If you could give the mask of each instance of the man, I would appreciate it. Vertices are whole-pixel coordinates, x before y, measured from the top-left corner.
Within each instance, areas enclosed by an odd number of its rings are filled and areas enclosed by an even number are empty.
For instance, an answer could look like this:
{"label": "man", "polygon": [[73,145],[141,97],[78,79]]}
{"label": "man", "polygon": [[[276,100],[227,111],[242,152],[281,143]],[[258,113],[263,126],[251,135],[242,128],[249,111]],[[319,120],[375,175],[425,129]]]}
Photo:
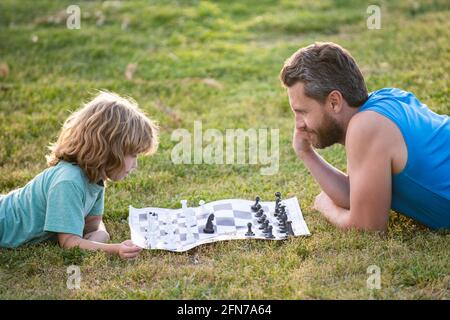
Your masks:
{"label": "man", "polygon": [[[295,52],[286,62],[280,73],[281,82],[286,86],[291,108],[295,115],[295,126],[293,138],[293,148],[323,190],[315,199],[314,207],[324,215],[331,223],[340,228],[382,231],[386,231],[390,208],[434,229],[450,229],[450,120],[448,116],[434,113],[411,93],[392,88],[386,88],[368,94],[363,77],[354,59],[345,49],[334,43],[316,43]],[[347,156],[347,175],[327,163],[314,149],[327,147],[336,143],[344,144]]]}

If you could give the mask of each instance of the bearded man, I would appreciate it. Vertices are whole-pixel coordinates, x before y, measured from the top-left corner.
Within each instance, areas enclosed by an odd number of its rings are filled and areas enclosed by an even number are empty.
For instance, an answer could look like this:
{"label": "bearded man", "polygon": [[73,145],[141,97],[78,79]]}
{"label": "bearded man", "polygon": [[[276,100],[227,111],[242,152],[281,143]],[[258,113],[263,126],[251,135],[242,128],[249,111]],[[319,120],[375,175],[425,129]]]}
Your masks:
{"label": "bearded man", "polygon": [[[318,183],[322,191],[315,199],[314,207],[336,226],[343,229],[386,231],[390,208],[434,229],[450,229],[450,121],[448,116],[436,114],[409,92],[394,88],[383,88],[369,94],[362,74],[355,61],[348,51],[335,43],[316,43],[296,51],[285,63],[279,76],[287,91],[290,105],[295,117],[295,127],[293,137],[293,148]],[[315,150],[325,148],[337,143],[344,145],[347,157],[347,175],[325,161]]]}

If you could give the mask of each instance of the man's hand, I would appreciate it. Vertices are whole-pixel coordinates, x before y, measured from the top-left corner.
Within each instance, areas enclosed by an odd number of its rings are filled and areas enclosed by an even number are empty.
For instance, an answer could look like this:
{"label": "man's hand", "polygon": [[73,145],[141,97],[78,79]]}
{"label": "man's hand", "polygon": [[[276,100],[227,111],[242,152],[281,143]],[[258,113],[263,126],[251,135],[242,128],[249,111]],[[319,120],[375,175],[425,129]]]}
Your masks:
{"label": "man's hand", "polygon": [[117,254],[123,259],[132,259],[137,257],[142,250],[143,249],[135,245],[134,244],[131,240],[127,240],[118,245],[117,252]]}
{"label": "man's hand", "polygon": [[310,141],[307,133],[303,130],[299,129],[296,127],[294,127],[292,146],[294,150],[298,157],[300,157],[304,154],[313,151],[313,148]]}
{"label": "man's hand", "polygon": [[313,206],[313,208],[321,213],[329,222],[338,227],[342,229],[348,229],[354,227],[354,226],[351,220],[350,211],[346,209],[340,207],[336,205],[333,201],[326,193],[322,191],[319,195],[316,196]]}
{"label": "man's hand", "polygon": [[312,208],[320,212],[325,216],[326,216],[326,214],[329,210],[334,204],[330,197],[325,193],[323,191],[318,195],[316,197]]}
{"label": "man's hand", "polygon": [[[333,201],[325,192],[321,191],[319,195],[316,196],[313,206],[313,208],[321,213],[326,219],[332,223],[337,224],[337,220],[340,223],[344,222],[345,218],[347,218],[349,214],[348,210],[338,207]],[[342,212],[337,216],[335,216],[336,210]],[[344,228],[347,226],[341,225],[337,225],[342,228]]]}

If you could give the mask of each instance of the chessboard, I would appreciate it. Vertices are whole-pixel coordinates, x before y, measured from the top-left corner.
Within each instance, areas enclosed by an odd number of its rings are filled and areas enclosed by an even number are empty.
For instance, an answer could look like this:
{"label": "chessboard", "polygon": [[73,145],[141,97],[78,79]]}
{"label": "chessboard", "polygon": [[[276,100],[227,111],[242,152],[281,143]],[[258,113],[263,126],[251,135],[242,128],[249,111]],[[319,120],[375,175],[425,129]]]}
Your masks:
{"label": "chessboard", "polygon": [[156,249],[183,252],[202,244],[218,241],[238,239],[253,239],[282,240],[292,236],[302,236],[311,235],[303,218],[298,201],[296,197],[283,200],[278,196],[275,201],[260,201],[258,196],[255,201],[236,199],[227,199],[206,203],[202,200],[198,207],[187,208],[187,200],[181,200],[182,208],[178,209],[156,208],[157,207],[135,208],[129,205],[129,216],[128,220],[131,234],[131,240],[137,245],[146,249]]}

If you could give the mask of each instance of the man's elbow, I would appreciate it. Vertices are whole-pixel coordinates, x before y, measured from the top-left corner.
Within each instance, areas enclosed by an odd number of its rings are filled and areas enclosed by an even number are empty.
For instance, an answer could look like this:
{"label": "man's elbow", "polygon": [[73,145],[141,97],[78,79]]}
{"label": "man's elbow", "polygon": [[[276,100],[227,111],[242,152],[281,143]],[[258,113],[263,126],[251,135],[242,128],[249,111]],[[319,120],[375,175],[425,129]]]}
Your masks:
{"label": "man's elbow", "polygon": [[383,218],[379,217],[366,217],[360,214],[357,214],[351,210],[345,215],[341,215],[336,220],[334,224],[337,227],[342,230],[353,230],[373,232],[385,232],[387,229],[387,220],[384,216]]}
{"label": "man's elbow", "polygon": [[387,232],[387,221],[367,220],[360,217],[353,215],[351,211],[346,220],[340,221],[337,225],[337,227],[343,230],[354,230],[372,232]]}

